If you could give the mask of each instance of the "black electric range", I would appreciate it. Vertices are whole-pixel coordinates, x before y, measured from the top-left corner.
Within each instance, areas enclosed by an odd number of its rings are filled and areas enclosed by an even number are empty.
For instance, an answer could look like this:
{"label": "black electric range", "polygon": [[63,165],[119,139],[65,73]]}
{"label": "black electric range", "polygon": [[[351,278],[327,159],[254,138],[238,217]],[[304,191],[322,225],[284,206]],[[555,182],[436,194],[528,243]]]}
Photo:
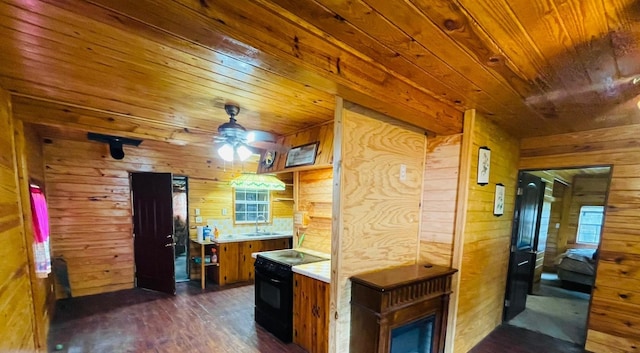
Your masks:
{"label": "black electric range", "polygon": [[293,331],[293,277],[292,266],[327,260],[328,259],[291,249],[259,253],[256,258],[255,265],[255,321],[284,342],[291,342]]}

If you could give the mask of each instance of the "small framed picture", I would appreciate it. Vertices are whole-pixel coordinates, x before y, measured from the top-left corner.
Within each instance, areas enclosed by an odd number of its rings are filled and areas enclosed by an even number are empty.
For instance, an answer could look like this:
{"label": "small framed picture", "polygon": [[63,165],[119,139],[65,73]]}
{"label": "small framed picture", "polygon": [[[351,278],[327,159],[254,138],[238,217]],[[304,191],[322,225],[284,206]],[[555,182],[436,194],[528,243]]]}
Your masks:
{"label": "small framed picture", "polygon": [[489,148],[485,146],[479,148],[478,161],[477,179],[477,183],[482,186],[487,185],[489,182],[490,168],[490,164],[491,152]]}
{"label": "small framed picture", "polygon": [[287,155],[285,166],[286,168],[291,167],[301,166],[308,165],[313,165],[315,162],[316,154],[317,152],[318,142],[308,144],[299,146],[290,149]]}
{"label": "small framed picture", "polygon": [[494,216],[500,216],[504,214],[505,194],[505,188],[503,184],[499,183],[497,184],[496,185],[495,191],[494,208]]}

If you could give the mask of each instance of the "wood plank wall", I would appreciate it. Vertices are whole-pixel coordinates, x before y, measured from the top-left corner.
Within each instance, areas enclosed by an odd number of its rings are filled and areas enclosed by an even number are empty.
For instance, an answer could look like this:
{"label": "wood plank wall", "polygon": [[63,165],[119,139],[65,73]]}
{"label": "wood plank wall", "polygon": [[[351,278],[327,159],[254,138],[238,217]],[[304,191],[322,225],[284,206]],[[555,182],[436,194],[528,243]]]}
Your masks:
{"label": "wood plank wall", "polygon": [[[451,322],[455,325],[454,346],[454,352],[467,352],[502,322],[502,314],[509,258],[509,249],[514,208],[519,154],[518,141],[485,117],[472,111],[466,111],[461,164],[466,171],[461,171],[461,178],[466,176],[467,180],[461,180],[461,187],[467,186],[465,201],[459,203],[459,208],[461,227],[456,230],[456,240],[458,244],[454,252],[453,267],[459,269],[459,275],[452,300],[455,318]],[[477,171],[478,149],[482,146],[488,146],[491,150],[490,180],[488,185],[482,186],[477,184]],[[505,202],[504,215],[500,217],[493,216],[494,196],[496,183],[505,184]]]}
{"label": "wood plank wall", "polygon": [[424,175],[424,185],[422,199],[422,212],[420,238],[420,261],[445,266],[451,266],[455,225],[455,220],[457,204],[458,180],[462,134],[439,136],[427,139],[426,159]]}
{"label": "wood plank wall", "polygon": [[640,132],[640,124],[620,127],[542,137],[522,139],[520,167],[524,169],[543,169],[605,165],[613,165],[612,173],[600,248],[600,260],[598,264],[595,285],[589,317],[586,349],[595,352],[608,352],[617,353],[635,351],[640,344],[638,329],[640,325],[640,246],[640,179],[638,175],[640,171],[640,147],[637,137]]}
{"label": "wood plank wall", "polygon": [[547,231],[547,240],[545,246],[545,254],[543,262],[543,271],[555,272],[555,258],[566,250],[566,241],[561,244],[559,232],[560,228],[555,226],[562,224],[563,213],[565,198],[564,196],[565,192],[569,187],[557,181],[553,181],[552,195],[549,218],[549,225]]}
{"label": "wood plank wall", "polygon": [[299,234],[305,233],[304,241],[301,245],[302,247],[327,253],[331,253],[332,210],[333,192],[333,168],[326,168],[324,169],[298,172],[298,187],[297,206],[299,211],[307,211],[309,216],[309,224],[305,229],[299,228]]}
{"label": "wood plank wall", "polygon": [[[332,238],[332,250],[331,317],[336,319],[330,322],[330,352],[348,352],[350,332],[350,306],[351,288],[349,278],[356,274],[399,265],[416,263],[419,240],[420,207],[426,145],[426,139],[423,133],[394,124],[378,114],[355,106],[338,107],[336,135],[337,144],[333,151],[338,151],[334,168],[334,184],[339,192],[334,191],[334,226]],[[400,164],[406,165],[406,181],[400,181]]]}
{"label": "wood plank wall", "polygon": [[[44,162],[41,139],[31,125],[23,123],[19,120],[14,120],[14,132],[16,144],[16,151],[18,166],[18,173],[22,195],[22,207],[26,245],[34,243],[35,236],[33,228],[29,185],[33,183],[39,186],[42,190],[46,191],[44,179]],[[35,324],[36,346],[41,350],[46,351],[49,323],[52,316],[55,304],[55,295],[53,291],[53,273],[46,278],[37,278],[32,266],[30,273],[32,292],[34,304]],[[30,264],[34,263],[33,246],[27,246],[28,258]]]}
{"label": "wood plank wall", "polygon": [[606,175],[588,176],[590,175],[578,175],[574,177],[572,185],[572,192],[568,216],[568,221],[566,227],[562,231],[567,233],[567,238],[566,247],[571,248],[596,248],[596,245],[580,244],[576,244],[580,210],[581,206],[600,206],[605,205],[606,197],[609,186],[610,176]]}
{"label": "wood plank wall", "polygon": [[[225,166],[212,148],[192,146],[178,146],[163,142],[145,141],[138,147],[125,146],[125,157],[120,162],[109,157],[108,145],[86,140],[86,133],[69,130],[62,131],[50,128],[43,128],[40,133],[45,140],[44,149],[46,187],[51,209],[52,243],[53,257],[62,256],[67,260],[72,296],[79,296],[106,292],[133,287],[134,269],[129,172],[170,172],[195,178],[190,186],[196,193],[211,186],[214,193],[218,190],[224,190],[224,183],[240,172],[242,166],[238,164]],[[254,171],[257,167],[255,161],[244,165],[245,170]],[[215,205],[219,198],[213,197],[204,201]],[[209,208],[192,201],[191,208],[200,206],[209,212]],[[226,199],[230,209],[231,188]],[[210,206],[212,212],[217,212],[217,206]],[[58,297],[63,296],[63,292],[57,289]]]}
{"label": "wood plank wall", "polygon": [[15,147],[10,99],[8,91],[0,90],[0,152],[0,208],[0,237],[1,241],[0,252],[0,314],[0,351],[31,352],[37,350],[35,333],[34,306],[30,275],[30,265],[28,261],[23,223],[21,199],[18,181],[18,170]]}

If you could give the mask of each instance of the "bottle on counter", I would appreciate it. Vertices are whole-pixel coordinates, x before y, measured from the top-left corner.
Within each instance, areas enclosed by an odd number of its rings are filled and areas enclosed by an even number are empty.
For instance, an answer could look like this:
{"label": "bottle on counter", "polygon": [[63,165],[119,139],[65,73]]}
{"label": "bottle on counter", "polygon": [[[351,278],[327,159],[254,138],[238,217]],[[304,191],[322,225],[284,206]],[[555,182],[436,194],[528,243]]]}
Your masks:
{"label": "bottle on counter", "polygon": [[214,238],[217,239],[219,238],[220,233],[216,225],[214,225],[214,229],[213,234],[214,234]]}
{"label": "bottle on counter", "polygon": [[211,251],[211,263],[217,263],[217,250],[216,248],[212,248]]}
{"label": "bottle on counter", "polygon": [[208,224],[203,230],[203,240],[206,241],[211,241],[212,234],[212,230],[210,226]]}

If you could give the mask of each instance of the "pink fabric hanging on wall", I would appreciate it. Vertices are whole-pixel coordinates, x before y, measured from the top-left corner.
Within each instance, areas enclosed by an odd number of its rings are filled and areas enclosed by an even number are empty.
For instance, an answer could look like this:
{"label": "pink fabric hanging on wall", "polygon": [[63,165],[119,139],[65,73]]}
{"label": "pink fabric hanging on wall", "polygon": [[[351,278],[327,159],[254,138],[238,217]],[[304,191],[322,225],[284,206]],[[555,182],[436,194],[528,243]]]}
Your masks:
{"label": "pink fabric hanging on wall", "polygon": [[49,244],[49,219],[46,201],[45,197],[40,188],[32,186],[30,186],[30,194],[34,236],[34,241],[33,245],[35,266],[36,276],[40,278],[46,278],[51,272],[51,262]]}

